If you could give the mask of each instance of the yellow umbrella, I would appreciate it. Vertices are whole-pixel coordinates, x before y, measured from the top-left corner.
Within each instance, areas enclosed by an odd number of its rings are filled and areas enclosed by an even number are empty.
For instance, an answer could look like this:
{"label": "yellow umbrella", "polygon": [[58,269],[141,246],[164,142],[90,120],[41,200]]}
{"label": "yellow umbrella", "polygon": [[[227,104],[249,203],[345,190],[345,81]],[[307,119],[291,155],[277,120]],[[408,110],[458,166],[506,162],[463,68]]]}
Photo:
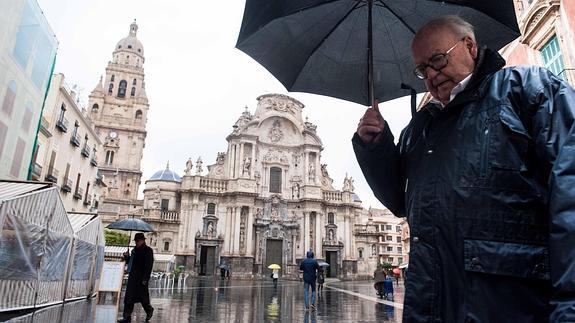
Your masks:
{"label": "yellow umbrella", "polygon": [[266,268],[271,269],[282,269],[280,268],[282,267],[277,264],[271,264]]}

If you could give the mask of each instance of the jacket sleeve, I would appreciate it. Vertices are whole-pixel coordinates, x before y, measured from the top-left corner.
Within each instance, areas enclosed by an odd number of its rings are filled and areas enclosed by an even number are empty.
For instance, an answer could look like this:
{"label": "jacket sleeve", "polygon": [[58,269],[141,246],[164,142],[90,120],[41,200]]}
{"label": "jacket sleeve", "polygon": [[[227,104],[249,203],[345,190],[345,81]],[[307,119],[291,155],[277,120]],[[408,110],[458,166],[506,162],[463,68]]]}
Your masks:
{"label": "jacket sleeve", "polygon": [[154,259],[153,256],[153,251],[151,248],[147,248],[147,252],[146,253],[144,267],[142,273],[142,280],[145,281],[149,281],[151,274],[153,266]]}
{"label": "jacket sleeve", "polygon": [[531,130],[535,141],[537,156],[541,158],[549,174],[548,183],[549,212],[550,216],[549,225],[550,235],[549,239],[550,269],[553,291],[551,303],[553,310],[550,318],[550,322],[575,322],[575,121],[575,92],[571,86],[545,70],[541,69],[535,71],[539,74],[542,81],[540,87],[533,90],[528,103],[535,115],[532,119]]}
{"label": "jacket sleeve", "polygon": [[400,217],[405,216],[404,191],[405,182],[400,161],[401,159],[399,149],[394,143],[394,138],[386,121],[380,142],[376,145],[365,145],[357,133],[353,135],[352,142],[356,158],[365,177],[376,198],[380,201],[395,215]]}

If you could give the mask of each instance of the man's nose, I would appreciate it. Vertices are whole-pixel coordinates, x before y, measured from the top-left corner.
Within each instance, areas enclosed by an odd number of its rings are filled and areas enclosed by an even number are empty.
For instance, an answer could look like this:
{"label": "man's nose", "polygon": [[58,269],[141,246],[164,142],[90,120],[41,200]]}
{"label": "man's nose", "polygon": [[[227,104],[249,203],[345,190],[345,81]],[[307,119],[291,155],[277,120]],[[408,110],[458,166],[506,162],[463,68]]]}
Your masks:
{"label": "man's nose", "polygon": [[441,71],[436,70],[430,66],[427,66],[426,71],[427,77],[428,79],[432,79],[436,77],[440,72]]}

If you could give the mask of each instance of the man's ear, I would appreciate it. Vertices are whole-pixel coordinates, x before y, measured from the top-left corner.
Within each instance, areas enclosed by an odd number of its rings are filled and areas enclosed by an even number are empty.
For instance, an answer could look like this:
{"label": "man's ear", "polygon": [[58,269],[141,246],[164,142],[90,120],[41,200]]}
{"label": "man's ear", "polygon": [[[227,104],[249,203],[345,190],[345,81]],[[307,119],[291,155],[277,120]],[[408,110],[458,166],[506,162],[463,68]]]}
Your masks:
{"label": "man's ear", "polygon": [[471,39],[470,37],[466,37],[465,42],[465,44],[470,54],[474,60],[476,59],[478,54],[478,50],[476,42]]}

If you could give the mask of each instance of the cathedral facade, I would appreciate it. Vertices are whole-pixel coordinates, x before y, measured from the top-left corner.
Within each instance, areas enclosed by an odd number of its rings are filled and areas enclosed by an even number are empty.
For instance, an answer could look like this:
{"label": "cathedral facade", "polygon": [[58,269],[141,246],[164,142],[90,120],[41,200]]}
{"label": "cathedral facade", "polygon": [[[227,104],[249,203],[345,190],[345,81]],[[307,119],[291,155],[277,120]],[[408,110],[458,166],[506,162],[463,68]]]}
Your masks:
{"label": "cathedral facade", "polygon": [[146,181],[144,207],[141,216],[158,230],[149,236],[149,243],[158,254],[174,254],[176,266],[185,266],[186,270],[198,275],[215,275],[220,265],[228,265],[234,277],[252,278],[269,275],[268,266],[273,263],[281,265],[283,276],[297,277],[300,262],[309,250],[313,251],[317,258],[328,263],[327,277],[353,278],[358,275],[358,261],[356,253],[354,224],[366,221],[366,213],[358,197],[354,194],[353,179],[346,177],[342,189],[336,189],[325,165],[321,163],[322,143],[316,132],[316,126],[302,119],[303,104],[292,97],[276,94],[259,96],[255,113],[243,112],[227,137],[228,147],[226,152],[218,153],[214,163],[205,167],[200,157],[195,162],[188,160],[182,177],[169,169],[159,171]]}

